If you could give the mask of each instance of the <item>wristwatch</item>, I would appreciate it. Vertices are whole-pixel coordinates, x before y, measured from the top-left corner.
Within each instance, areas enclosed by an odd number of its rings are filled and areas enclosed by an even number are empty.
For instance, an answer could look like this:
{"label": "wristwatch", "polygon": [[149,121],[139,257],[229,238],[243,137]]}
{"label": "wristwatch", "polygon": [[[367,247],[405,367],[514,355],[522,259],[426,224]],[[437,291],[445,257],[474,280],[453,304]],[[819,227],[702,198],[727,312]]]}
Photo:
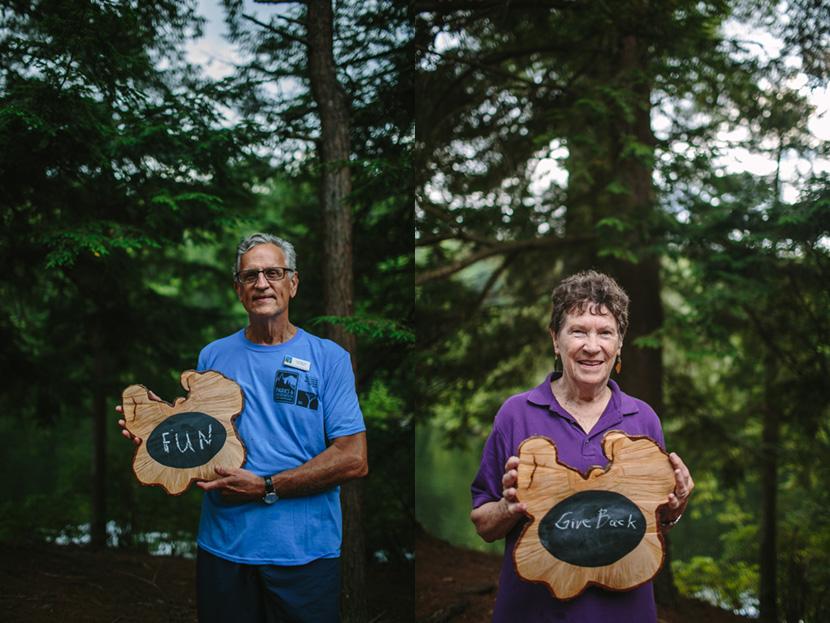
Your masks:
{"label": "wristwatch", "polygon": [[265,485],[265,489],[266,493],[262,499],[266,504],[272,504],[276,502],[279,498],[274,488],[271,476],[264,477]]}
{"label": "wristwatch", "polygon": [[660,525],[664,528],[671,528],[675,526],[680,520],[682,516],[682,513],[675,518],[671,520],[663,521],[660,522]]}

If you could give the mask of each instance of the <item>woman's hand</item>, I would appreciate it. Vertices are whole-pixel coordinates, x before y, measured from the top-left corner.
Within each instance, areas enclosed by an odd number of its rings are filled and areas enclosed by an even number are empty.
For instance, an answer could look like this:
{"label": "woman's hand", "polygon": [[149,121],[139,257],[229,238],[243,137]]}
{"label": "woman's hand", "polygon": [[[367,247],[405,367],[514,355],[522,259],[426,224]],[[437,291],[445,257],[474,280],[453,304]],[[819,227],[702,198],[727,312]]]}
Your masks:
{"label": "woman's hand", "polygon": [[503,496],[502,500],[506,503],[506,508],[509,515],[520,515],[526,511],[526,505],[517,499],[518,469],[520,461],[519,457],[511,456],[507,461],[505,465],[505,473],[502,478],[503,490]]}
{"label": "woman's hand", "polygon": [[487,542],[492,542],[505,536],[516,524],[526,511],[526,505],[518,501],[516,496],[517,490],[519,458],[512,455],[505,464],[505,472],[502,478],[503,491],[501,500],[486,503],[473,510],[470,517],[475,525],[477,533]]}
{"label": "woman's hand", "polygon": [[670,461],[674,469],[675,483],[675,487],[674,492],[669,494],[667,501],[667,506],[663,508],[661,520],[661,524],[665,528],[671,528],[677,522],[684,511],[695,485],[690,473],[684,462],[676,453],[672,452],[669,456]]}

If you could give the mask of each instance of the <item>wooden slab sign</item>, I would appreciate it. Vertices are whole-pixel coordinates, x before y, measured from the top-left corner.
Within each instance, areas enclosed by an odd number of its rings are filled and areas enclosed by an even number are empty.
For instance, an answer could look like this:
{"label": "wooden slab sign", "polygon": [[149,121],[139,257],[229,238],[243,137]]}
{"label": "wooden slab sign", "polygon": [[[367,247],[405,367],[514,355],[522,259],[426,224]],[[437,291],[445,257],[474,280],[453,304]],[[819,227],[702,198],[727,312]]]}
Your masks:
{"label": "wooden slab sign", "polygon": [[580,594],[591,584],[618,591],[633,589],[652,579],[664,562],[664,541],[659,529],[657,513],[675,487],[674,473],[667,454],[652,440],[644,437],[630,437],[619,431],[611,431],[603,438],[603,450],[610,462],[607,468],[593,468],[586,476],[558,461],[555,444],[546,437],[531,437],[520,444],[517,498],[526,505],[531,520],[525,527],[514,550],[514,563],[518,574],[523,580],[546,584],[556,599],[572,599]]}
{"label": "wooden slab sign", "polygon": [[231,468],[241,467],[245,460],[245,447],[236,432],[234,421],[242,411],[244,399],[242,391],[238,384],[216,371],[197,372],[189,369],[181,374],[181,384],[188,393],[186,398],[177,398],[173,404],[149,399],[149,389],[141,385],[131,385],[122,392],[122,404],[127,430],[144,441],[137,449],[133,461],[133,471],[141,484],[162,486],[169,494],[178,495],[184,492],[193,481],[216,479],[216,466]]}

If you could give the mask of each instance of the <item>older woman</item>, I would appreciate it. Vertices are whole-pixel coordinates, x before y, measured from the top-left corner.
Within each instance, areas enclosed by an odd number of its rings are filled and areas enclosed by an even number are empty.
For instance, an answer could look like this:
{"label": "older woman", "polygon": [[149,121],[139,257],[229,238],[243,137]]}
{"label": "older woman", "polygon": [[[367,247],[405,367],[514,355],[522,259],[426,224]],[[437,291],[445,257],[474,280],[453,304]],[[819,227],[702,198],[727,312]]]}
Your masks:
{"label": "older woman", "polygon": [[[615,365],[619,367],[620,353],[628,323],[628,297],[612,278],[593,270],[569,276],[553,290],[550,332],[556,357],[561,360],[561,371],[554,371],[538,386],[527,392],[510,397],[499,410],[484,449],[481,465],[472,485],[473,510],[471,518],[479,535],[488,542],[506,537],[505,550],[493,619],[494,623],[524,622],[625,623],[655,623],[656,610],[651,582],[627,592],[611,592],[593,586],[571,601],[557,601],[544,585],[525,582],[518,577],[513,565],[512,553],[526,519],[525,506],[516,499],[518,448],[522,441],[533,435],[545,435],[556,443],[559,459],[570,467],[586,473],[592,466],[608,464],[600,443],[608,430],[621,430],[630,435],[646,436],[665,446],[659,419],[651,407],[642,401],[625,394],[610,377]],[[668,497],[661,523],[665,531],[673,526],[682,514],[694,484],[687,468],[675,453],[669,457],[675,470],[676,489]]]}

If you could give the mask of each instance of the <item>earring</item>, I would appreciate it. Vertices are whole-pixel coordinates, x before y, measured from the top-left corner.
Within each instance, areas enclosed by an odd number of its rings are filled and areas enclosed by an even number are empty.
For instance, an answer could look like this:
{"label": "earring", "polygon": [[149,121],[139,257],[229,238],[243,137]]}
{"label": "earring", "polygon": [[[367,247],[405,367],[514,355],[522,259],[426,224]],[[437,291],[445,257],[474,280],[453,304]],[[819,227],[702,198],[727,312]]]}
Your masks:
{"label": "earring", "polygon": [[555,352],[554,359],[554,371],[558,371],[558,365],[559,356],[558,352]]}
{"label": "earring", "polygon": [[617,354],[617,360],[615,366],[616,373],[620,375],[622,367],[621,360],[621,355]]}

